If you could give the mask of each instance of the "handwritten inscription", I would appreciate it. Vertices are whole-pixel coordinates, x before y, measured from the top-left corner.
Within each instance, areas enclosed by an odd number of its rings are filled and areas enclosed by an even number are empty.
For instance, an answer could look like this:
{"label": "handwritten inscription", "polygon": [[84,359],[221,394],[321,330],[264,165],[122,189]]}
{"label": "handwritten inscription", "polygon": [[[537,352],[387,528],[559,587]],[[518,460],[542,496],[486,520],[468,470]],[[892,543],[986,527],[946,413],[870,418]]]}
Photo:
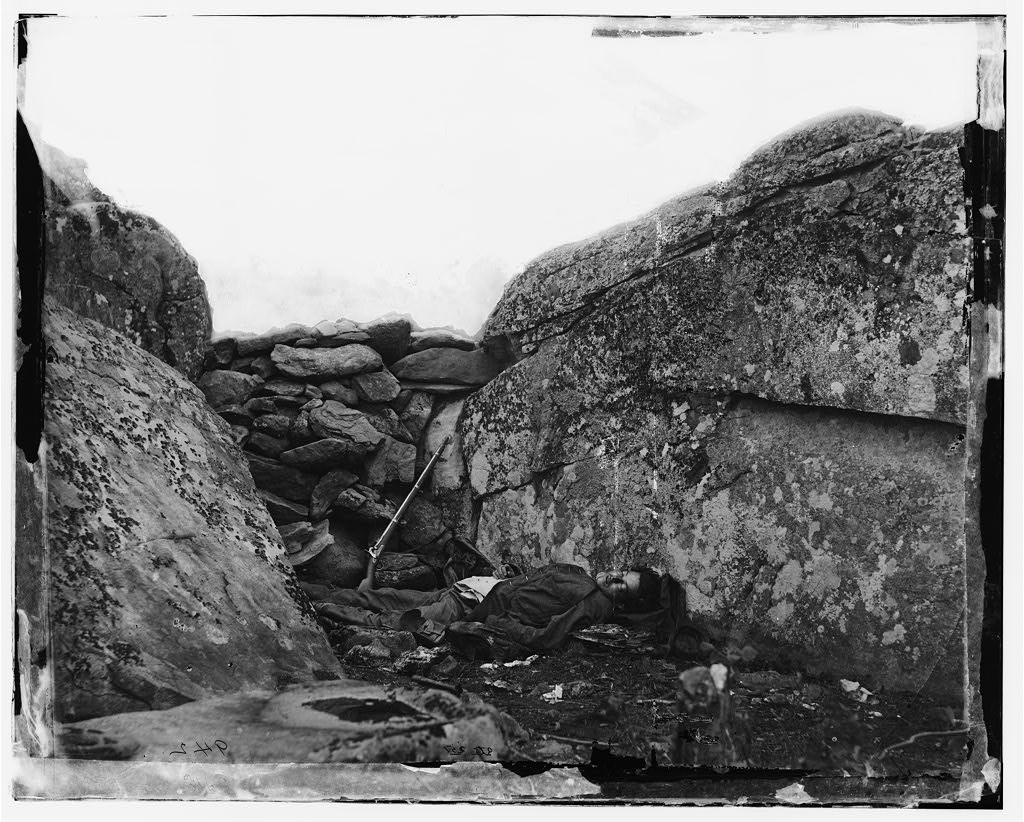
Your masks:
{"label": "handwritten inscription", "polygon": [[453,757],[458,756],[476,756],[483,757],[493,755],[493,748],[485,746],[475,746],[468,748],[464,744],[443,745],[446,752]]}
{"label": "handwritten inscription", "polygon": [[[228,745],[225,741],[218,739],[213,741],[213,746],[196,741],[195,744],[196,748],[191,751],[192,756],[201,753],[205,756],[210,756],[216,748],[225,757]],[[187,756],[191,754],[186,748],[186,742],[180,742],[180,749],[171,750],[170,755],[183,755]]]}

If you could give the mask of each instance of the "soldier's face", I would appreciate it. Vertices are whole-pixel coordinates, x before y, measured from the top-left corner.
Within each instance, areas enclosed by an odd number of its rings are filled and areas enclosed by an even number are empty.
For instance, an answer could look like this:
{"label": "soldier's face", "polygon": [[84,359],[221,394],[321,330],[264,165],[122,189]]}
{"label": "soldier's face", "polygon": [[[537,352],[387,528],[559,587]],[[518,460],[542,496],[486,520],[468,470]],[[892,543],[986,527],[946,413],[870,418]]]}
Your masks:
{"label": "soldier's face", "polygon": [[617,602],[623,602],[635,599],[639,596],[640,574],[634,571],[602,571],[595,574],[595,580],[603,592]]}

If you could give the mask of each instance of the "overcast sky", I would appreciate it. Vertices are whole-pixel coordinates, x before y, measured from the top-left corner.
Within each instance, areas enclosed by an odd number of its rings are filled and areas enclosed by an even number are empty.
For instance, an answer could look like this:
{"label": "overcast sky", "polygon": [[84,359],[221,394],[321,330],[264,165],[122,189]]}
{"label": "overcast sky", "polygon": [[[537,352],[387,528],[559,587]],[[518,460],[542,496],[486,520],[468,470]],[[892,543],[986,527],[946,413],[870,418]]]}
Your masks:
{"label": "overcast sky", "polygon": [[499,297],[504,283],[534,257],[556,245],[586,237],[698,185],[726,177],[752,149],[804,120],[851,106],[878,110],[930,129],[975,119],[977,36],[973,22],[920,25],[865,23],[832,28],[791,23],[771,33],[726,31],[689,37],[594,38],[594,19],[435,19],[52,18],[32,20],[22,110],[47,142],[88,162],[92,182],[126,206],[151,214],[169,228],[197,260],[210,294],[215,330],[262,330],[275,325],[346,317],[365,321],[390,311],[409,314],[422,326],[449,325],[474,333]]}

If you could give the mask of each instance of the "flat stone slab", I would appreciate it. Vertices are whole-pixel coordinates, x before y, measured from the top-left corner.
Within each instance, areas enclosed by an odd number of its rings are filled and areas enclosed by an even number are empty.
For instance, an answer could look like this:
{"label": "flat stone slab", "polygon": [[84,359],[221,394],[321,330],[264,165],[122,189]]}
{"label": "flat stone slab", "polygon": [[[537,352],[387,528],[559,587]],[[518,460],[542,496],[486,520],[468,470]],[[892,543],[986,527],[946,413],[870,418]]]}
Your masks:
{"label": "flat stone slab", "polygon": [[[469,693],[461,697],[442,691],[409,688],[389,689],[356,680],[342,679],[287,688],[281,691],[256,691],[197,701],[166,710],[115,714],[62,726],[58,731],[59,755],[178,763],[200,759],[207,763],[438,762],[452,759],[445,746],[477,748],[486,752],[480,759],[507,759],[515,740],[508,731],[516,726],[489,704]],[[105,756],[96,756],[96,740],[102,737]]]}

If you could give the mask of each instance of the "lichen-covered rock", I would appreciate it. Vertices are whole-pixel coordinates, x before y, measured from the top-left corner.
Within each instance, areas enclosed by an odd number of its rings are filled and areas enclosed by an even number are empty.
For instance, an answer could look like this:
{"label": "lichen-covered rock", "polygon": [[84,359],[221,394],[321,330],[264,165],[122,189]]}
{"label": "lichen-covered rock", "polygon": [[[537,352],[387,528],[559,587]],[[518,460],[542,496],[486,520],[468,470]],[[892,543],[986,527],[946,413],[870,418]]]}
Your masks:
{"label": "lichen-covered rock", "polygon": [[487,350],[508,352],[514,364],[465,401],[458,423],[462,454],[479,517],[477,545],[492,560],[512,558],[529,567],[552,561],[573,561],[594,570],[642,562],[674,573],[687,585],[691,607],[717,637],[746,635],[767,656],[788,648],[789,662],[883,687],[926,688],[959,697],[962,668],[954,647],[963,591],[963,436],[968,378],[963,312],[969,277],[958,132],[923,134],[883,116],[852,113],[800,128],[756,152],[728,182],[673,200],[640,219],[540,257],[509,285],[484,330]]}
{"label": "lichen-covered rock", "polygon": [[591,240],[557,249],[534,261],[507,289],[485,327],[485,342],[500,341],[519,358],[564,331],[615,353],[616,360],[592,365],[596,372],[636,372],[632,381],[669,393],[738,391],[774,400],[904,415],[964,424],[968,374],[963,310],[966,298],[968,257],[959,156],[960,130],[925,135],[880,115],[854,113],[806,126],[760,150],[723,185],[681,197]]}
{"label": "lichen-covered rock", "polygon": [[407,382],[438,383],[474,386],[484,385],[500,372],[502,365],[482,349],[467,351],[455,348],[432,348],[411,354],[392,364],[391,372],[403,383]]}
{"label": "lichen-covered rock", "polygon": [[325,348],[305,349],[295,348],[283,345],[276,345],[271,354],[271,359],[279,372],[294,379],[320,381],[371,371],[379,370],[382,366],[381,356],[372,349],[360,344],[352,344],[339,348]]}
{"label": "lichen-covered rock", "polygon": [[50,352],[45,399],[50,632],[57,719],[68,721],[117,712],[169,707],[206,696],[249,688],[275,688],[286,683],[333,675],[339,668],[284,557],[283,545],[245,470],[239,450],[228,438],[228,427],[209,408],[199,391],[174,370],[113,332],[47,301],[44,332]]}
{"label": "lichen-covered rock", "polygon": [[463,455],[464,449],[459,423],[465,403],[461,398],[440,406],[424,432],[417,470],[421,470],[446,437],[451,437],[450,443],[433,469],[429,482],[431,497],[442,511],[445,521],[455,534],[472,543],[476,541],[476,521],[473,504],[473,495],[466,463]]}
{"label": "lichen-covered rock", "polygon": [[151,217],[121,208],[92,186],[85,173],[85,164],[36,140],[44,175],[45,207],[45,270],[47,296],[77,313],[124,334],[132,342],[195,380],[202,371],[212,327],[210,305],[195,261],[167,229]]}

